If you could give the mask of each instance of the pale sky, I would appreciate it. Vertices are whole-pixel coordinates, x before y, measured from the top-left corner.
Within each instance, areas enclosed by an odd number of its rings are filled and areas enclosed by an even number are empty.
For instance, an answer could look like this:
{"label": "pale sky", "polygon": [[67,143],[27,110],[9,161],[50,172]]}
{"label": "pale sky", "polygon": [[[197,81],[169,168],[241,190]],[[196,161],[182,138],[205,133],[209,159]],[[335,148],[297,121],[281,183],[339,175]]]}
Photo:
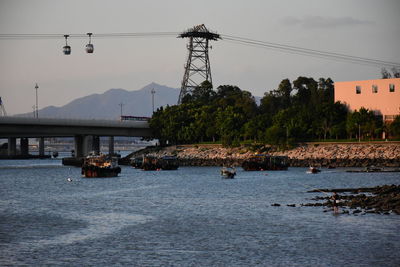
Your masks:
{"label": "pale sky", "polygon": [[[94,0],[90,1],[80,0],[0,0],[0,34],[60,34],[60,39],[20,40],[0,40],[0,93],[8,114],[31,112],[35,101],[35,83],[39,83],[39,109],[49,105],[62,106],[76,98],[96,93],[102,93],[112,88],[122,88],[128,90],[137,90],[152,82],[180,89],[187,54],[186,45],[187,40],[173,37],[149,38],[95,38],[96,33],[181,32],[195,25],[204,24],[208,28],[221,34],[230,35],[294,46],[400,63],[400,0],[246,0],[205,0],[201,1],[183,0],[156,1],[142,0]],[[221,40],[213,43],[210,58],[214,87],[225,84],[237,85],[257,96],[262,96],[267,91],[276,89],[281,80],[287,78],[293,80],[300,76],[331,78],[336,81],[380,79],[380,67],[363,65],[298,55],[267,49],[241,45]],[[62,48],[65,44],[63,34],[84,34],[93,32],[94,54],[86,54],[84,48],[88,39],[69,39],[72,53],[69,57],[62,54]]]}

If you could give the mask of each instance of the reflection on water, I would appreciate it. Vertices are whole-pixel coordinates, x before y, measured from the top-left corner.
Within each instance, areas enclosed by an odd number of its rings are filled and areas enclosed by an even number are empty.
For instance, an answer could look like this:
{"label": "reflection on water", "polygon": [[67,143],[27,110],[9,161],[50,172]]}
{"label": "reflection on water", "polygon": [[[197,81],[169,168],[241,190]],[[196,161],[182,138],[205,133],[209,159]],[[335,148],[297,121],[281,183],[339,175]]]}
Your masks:
{"label": "reflection on water", "polygon": [[[300,203],[309,203],[311,198],[323,194],[305,192],[313,188],[366,187],[387,184],[400,184],[396,173],[346,173],[343,169],[325,170],[316,175],[306,174],[306,168],[291,168],[287,171],[271,172],[245,172],[239,169],[235,179],[221,179],[218,167],[182,167],[176,171],[145,172],[124,166],[118,178],[94,179],[81,178],[80,169],[61,166],[60,160],[48,160],[0,161],[0,265],[101,266],[119,265],[134,266],[343,266],[398,266],[400,261],[395,252],[400,251],[399,231],[400,227],[400,217],[396,215],[334,215],[318,207],[301,207]],[[272,203],[280,203],[280,207],[272,207]],[[69,176],[74,182],[67,182]],[[297,204],[288,208],[287,204]]]}

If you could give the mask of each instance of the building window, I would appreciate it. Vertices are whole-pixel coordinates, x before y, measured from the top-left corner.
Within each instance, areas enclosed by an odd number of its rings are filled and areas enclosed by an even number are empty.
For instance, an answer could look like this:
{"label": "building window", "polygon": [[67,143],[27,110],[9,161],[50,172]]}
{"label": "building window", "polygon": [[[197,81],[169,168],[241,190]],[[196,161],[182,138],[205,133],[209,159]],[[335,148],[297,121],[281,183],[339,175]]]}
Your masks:
{"label": "building window", "polygon": [[395,92],[395,85],[393,84],[389,84],[389,92]]}
{"label": "building window", "polygon": [[378,86],[376,85],[372,85],[372,93],[378,93]]}
{"label": "building window", "polygon": [[356,86],[356,94],[361,94],[361,86]]}

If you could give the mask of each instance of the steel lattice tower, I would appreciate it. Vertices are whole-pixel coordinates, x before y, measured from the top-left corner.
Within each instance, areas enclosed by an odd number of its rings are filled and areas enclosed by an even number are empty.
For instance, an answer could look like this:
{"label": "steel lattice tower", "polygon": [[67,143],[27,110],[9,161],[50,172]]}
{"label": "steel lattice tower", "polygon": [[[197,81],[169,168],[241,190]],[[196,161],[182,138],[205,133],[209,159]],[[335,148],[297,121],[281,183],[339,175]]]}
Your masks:
{"label": "steel lattice tower", "polygon": [[192,92],[194,88],[198,87],[203,81],[209,81],[212,85],[212,80],[210,64],[208,52],[209,46],[209,40],[213,40],[216,41],[221,38],[220,35],[209,31],[204,24],[194,26],[194,27],[186,31],[179,35],[179,37],[184,38],[189,38],[189,42],[187,46],[188,50],[188,57],[187,62],[185,66],[185,71],[182,82],[181,89],[178,101],[179,105],[180,104],[184,96]]}

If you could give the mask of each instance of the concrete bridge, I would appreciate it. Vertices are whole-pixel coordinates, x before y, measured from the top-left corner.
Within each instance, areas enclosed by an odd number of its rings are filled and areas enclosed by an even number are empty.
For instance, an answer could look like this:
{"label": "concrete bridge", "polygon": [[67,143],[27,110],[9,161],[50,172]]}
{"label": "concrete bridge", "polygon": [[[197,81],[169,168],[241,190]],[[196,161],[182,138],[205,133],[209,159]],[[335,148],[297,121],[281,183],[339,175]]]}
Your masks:
{"label": "concrete bridge", "polygon": [[29,142],[29,138],[39,138],[39,155],[44,155],[44,137],[74,137],[75,141],[75,157],[82,157],[88,155],[89,152],[94,151],[99,152],[100,148],[100,136],[109,136],[109,153],[114,153],[114,136],[141,137],[151,137],[152,135],[147,121],[132,121],[102,120],[57,119],[49,118],[31,118],[9,117],[0,117],[0,138],[8,138],[8,155],[13,156],[17,154],[16,143],[16,139],[21,137],[20,144],[21,155],[28,155]]}

